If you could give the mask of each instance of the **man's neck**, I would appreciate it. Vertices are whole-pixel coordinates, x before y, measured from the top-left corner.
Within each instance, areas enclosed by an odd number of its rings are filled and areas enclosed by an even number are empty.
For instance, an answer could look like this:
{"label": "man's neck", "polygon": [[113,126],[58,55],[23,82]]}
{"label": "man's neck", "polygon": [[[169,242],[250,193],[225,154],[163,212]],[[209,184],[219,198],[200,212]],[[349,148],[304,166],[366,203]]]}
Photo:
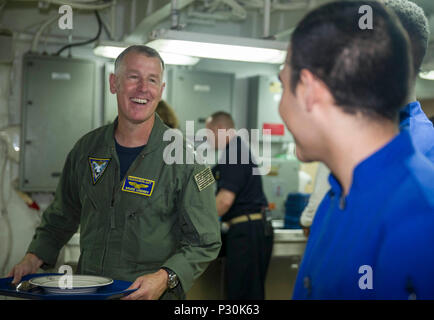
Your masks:
{"label": "man's neck", "polygon": [[412,87],[407,100],[406,103],[407,106],[409,103],[417,101],[415,89],[415,86]]}
{"label": "man's neck", "polygon": [[382,123],[370,122],[359,122],[355,124],[344,125],[340,126],[339,131],[328,139],[328,154],[323,162],[329,167],[331,171],[340,183],[343,190],[343,196],[349,193],[353,180],[353,173],[356,166],[361,162],[380,149],[393,139],[399,132],[398,127],[392,122],[387,121]]}
{"label": "man's neck", "polygon": [[118,124],[115,131],[115,138],[119,145],[132,148],[142,146],[147,144],[155,121],[155,116],[153,115],[152,117],[139,124],[135,124],[128,121],[120,117],[118,119]]}

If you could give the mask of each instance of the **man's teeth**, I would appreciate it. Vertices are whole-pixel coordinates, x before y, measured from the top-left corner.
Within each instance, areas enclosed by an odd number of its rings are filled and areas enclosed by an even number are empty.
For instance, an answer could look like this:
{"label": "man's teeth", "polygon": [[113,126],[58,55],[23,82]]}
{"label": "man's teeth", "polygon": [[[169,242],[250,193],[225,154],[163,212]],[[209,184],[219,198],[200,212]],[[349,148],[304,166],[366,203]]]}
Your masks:
{"label": "man's teeth", "polygon": [[134,98],[130,99],[134,102],[142,104],[145,104],[149,101],[145,99]]}

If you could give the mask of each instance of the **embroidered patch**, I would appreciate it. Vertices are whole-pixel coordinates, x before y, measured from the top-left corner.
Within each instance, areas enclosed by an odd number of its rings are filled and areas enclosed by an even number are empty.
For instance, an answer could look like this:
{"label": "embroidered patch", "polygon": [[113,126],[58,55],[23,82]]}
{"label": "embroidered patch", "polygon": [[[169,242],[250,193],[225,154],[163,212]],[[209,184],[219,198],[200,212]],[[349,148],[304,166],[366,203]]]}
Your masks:
{"label": "embroidered patch", "polygon": [[155,183],[156,182],[151,180],[132,176],[128,176],[125,180],[122,187],[122,191],[129,192],[141,195],[147,196],[151,196],[154,188]]}
{"label": "embroidered patch", "polygon": [[212,184],[215,180],[212,173],[211,169],[208,166],[207,168],[203,170],[194,176],[196,183],[199,189],[199,191],[201,191]]}
{"label": "embroidered patch", "polygon": [[89,157],[89,163],[91,171],[93,185],[95,185],[99,180],[103,174],[109,163],[111,159],[106,159],[91,157]]}

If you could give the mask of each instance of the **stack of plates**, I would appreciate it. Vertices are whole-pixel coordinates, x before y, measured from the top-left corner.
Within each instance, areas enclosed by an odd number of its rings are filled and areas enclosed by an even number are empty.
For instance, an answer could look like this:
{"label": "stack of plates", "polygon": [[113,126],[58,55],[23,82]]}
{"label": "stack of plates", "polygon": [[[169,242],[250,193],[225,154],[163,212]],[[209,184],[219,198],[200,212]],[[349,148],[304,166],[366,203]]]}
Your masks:
{"label": "stack of plates", "polygon": [[[52,294],[85,294],[94,293],[100,288],[112,284],[113,280],[109,278],[97,276],[83,275],[54,275],[50,276],[43,276],[34,278],[29,280],[30,284],[40,287],[47,293]],[[72,282],[68,282],[65,277],[71,277]],[[69,284],[72,284],[69,289],[68,286]]]}

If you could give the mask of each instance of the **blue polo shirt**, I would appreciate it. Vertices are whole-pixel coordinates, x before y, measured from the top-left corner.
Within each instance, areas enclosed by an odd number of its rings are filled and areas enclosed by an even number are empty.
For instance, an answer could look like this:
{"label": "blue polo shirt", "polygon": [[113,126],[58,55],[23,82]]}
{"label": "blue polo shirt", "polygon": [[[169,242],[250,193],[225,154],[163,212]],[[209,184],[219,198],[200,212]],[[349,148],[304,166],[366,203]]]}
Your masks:
{"label": "blue polo shirt", "polygon": [[353,183],[347,196],[342,198],[342,188],[333,175],[328,176],[331,188],[323,200],[317,211],[295,285],[293,299],[406,299],[411,298],[434,299],[434,164],[414,148],[408,129],[403,131],[382,148],[357,165],[353,173]]}
{"label": "blue polo shirt", "polygon": [[[240,137],[235,137],[227,145],[222,155],[225,161],[221,161],[215,166],[211,168],[217,184],[217,193],[223,188],[235,193],[236,196],[232,205],[227,212],[223,215],[221,220],[225,222],[242,215],[261,212],[262,208],[268,206],[268,203],[263,189],[261,175],[253,175],[253,168],[257,167],[253,160],[249,147],[242,141]],[[231,156],[230,144],[236,148],[236,157]],[[248,156],[243,160],[243,153]]]}
{"label": "blue polo shirt", "polygon": [[414,144],[417,149],[424,154],[434,163],[434,128],[432,122],[428,119],[426,115],[423,111],[419,102],[416,101],[409,104],[403,108],[400,112],[400,130],[406,129],[409,130],[411,136]]}

